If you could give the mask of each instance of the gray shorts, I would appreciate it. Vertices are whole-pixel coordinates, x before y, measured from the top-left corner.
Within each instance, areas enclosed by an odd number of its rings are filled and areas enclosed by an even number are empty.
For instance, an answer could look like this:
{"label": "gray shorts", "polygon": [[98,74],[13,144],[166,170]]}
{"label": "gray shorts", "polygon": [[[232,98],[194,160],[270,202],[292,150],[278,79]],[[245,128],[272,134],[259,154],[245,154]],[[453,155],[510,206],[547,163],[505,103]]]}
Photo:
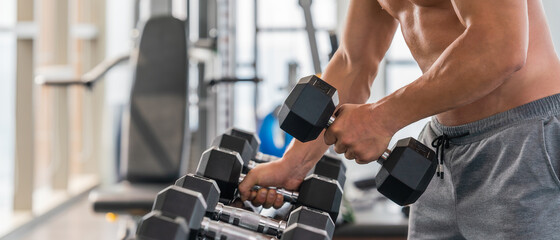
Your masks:
{"label": "gray shorts", "polygon": [[426,126],[420,135],[420,140],[429,147],[435,138],[444,134],[451,138],[449,148],[444,149],[444,180],[434,176],[425,193],[411,207],[409,230],[409,239],[560,239],[560,94],[544,98],[472,123],[451,127],[442,125],[434,118]]}

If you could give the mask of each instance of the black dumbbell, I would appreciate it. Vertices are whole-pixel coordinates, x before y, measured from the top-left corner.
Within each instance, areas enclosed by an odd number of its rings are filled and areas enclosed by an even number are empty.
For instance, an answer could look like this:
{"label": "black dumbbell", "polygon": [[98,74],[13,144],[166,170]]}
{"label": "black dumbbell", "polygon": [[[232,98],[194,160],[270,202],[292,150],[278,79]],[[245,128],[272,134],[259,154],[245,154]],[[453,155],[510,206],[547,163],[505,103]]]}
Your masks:
{"label": "black dumbbell", "polygon": [[[185,219],[186,224],[190,231],[189,239],[198,239],[198,237],[204,237],[212,239],[252,239],[256,240],[265,239],[276,239],[269,236],[231,225],[226,223],[213,220],[205,216],[207,206],[201,193],[197,192],[177,186],[170,186],[158,193],[154,204],[153,211],[159,211],[164,216],[171,218],[180,218]],[[294,224],[294,227],[286,229],[285,233],[281,239],[307,239],[305,237],[311,234],[316,235],[322,235],[320,239],[329,239],[325,231],[317,230],[310,227],[299,224]],[[160,222],[151,222],[157,224]]]}
{"label": "black dumbbell", "polygon": [[[243,163],[239,154],[236,152],[220,148],[212,147],[203,153],[197,169],[197,175],[203,176],[212,179],[216,181],[221,192],[221,198],[228,200],[233,200],[237,195],[237,189],[239,182],[241,182],[245,176],[242,172]],[[336,219],[339,211],[342,197],[342,189],[340,184],[335,180],[313,174],[306,177],[299,187],[299,192],[293,192],[282,189],[276,189],[277,193],[283,195],[285,201],[317,209],[329,213],[332,219]]]}
{"label": "black dumbbell", "polygon": [[325,230],[314,228],[307,225],[301,224],[297,223],[299,224],[294,224],[289,226],[285,231],[284,235],[282,236],[281,240],[288,239],[295,239],[299,240],[303,239],[308,240],[325,240],[332,239],[327,236]]}
{"label": "black dumbbell", "polygon": [[[279,159],[278,157],[267,154],[265,154],[259,151],[260,144],[260,140],[257,135],[252,132],[247,131],[236,128],[231,128],[227,130],[226,130],[225,134],[232,136],[233,136],[244,139],[250,144],[252,151],[251,157],[254,162],[261,163],[270,162]],[[243,155],[242,158],[244,157]]]}
{"label": "black dumbbell", "polygon": [[233,151],[238,152],[244,164],[244,171],[245,173],[257,166],[260,163],[265,163],[275,161],[280,158],[260,153],[259,156],[266,156],[268,157],[256,159],[256,151],[252,148],[251,144],[247,139],[237,136],[232,135],[226,132],[226,133],[217,136],[213,141],[211,146],[227,149]]}
{"label": "black dumbbell", "polygon": [[190,229],[188,228],[184,219],[182,218],[175,218],[171,217],[163,216],[160,211],[152,211],[144,216],[137,227],[136,240],[152,240],[156,239],[161,240],[182,240],[187,239],[190,233]]}
{"label": "black dumbbell", "polygon": [[[232,128],[225,133],[216,137],[212,142],[212,146],[226,149],[239,153],[243,162],[243,173],[246,173],[261,163],[278,160],[271,156],[264,160],[255,161],[255,152],[251,145],[257,143],[258,146],[259,141],[256,135],[238,129]],[[345,177],[346,168],[340,159],[332,155],[324,155],[318,162],[309,174],[315,174],[337,180],[342,187],[344,187],[346,176]],[[237,136],[243,134],[244,137],[239,137]],[[262,156],[266,154],[256,154]],[[234,133],[238,135],[231,135]]]}
{"label": "black dumbbell", "polygon": [[314,167],[310,172],[311,173],[316,174],[320,176],[324,176],[328,178],[335,179],[338,181],[343,189],[346,179],[345,172],[346,174],[346,167],[344,163],[343,163],[341,159],[334,155],[329,154],[325,154]]}
{"label": "black dumbbell", "polygon": [[327,213],[305,207],[300,207],[291,212],[287,222],[263,216],[257,213],[238,208],[227,206],[219,202],[220,191],[217,184],[214,180],[192,174],[188,174],[178,179],[175,185],[201,193],[206,202],[207,208],[207,216],[212,219],[222,221],[254,231],[276,236],[280,237],[288,226],[298,223],[325,230],[331,239],[333,235],[335,225]]}
{"label": "black dumbbell", "polygon": [[[383,165],[376,177],[376,184],[380,193],[384,195],[399,205],[406,205],[414,203],[426,189],[437,168],[437,161],[435,157],[435,152],[418,141],[412,138],[406,138],[398,141],[393,150],[387,150],[380,158],[378,162]],[[331,125],[336,119],[332,116],[338,103],[338,97],[336,89],[316,76],[312,75],[301,79],[284,102],[279,112],[279,122],[282,129],[299,140],[304,142],[316,139],[323,129]]]}

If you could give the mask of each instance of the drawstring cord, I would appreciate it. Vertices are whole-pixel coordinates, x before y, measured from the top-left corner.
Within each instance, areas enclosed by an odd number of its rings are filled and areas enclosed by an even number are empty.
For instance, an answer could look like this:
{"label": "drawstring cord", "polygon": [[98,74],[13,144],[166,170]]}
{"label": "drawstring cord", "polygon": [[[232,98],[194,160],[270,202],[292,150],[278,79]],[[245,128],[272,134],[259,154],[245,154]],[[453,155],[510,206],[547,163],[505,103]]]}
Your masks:
{"label": "drawstring cord", "polygon": [[444,160],[444,149],[448,149],[450,146],[450,139],[457,138],[465,136],[469,134],[469,132],[453,137],[449,137],[448,135],[444,134],[441,135],[435,138],[432,142],[432,147],[436,148],[436,159],[438,159],[438,165],[436,175],[437,173],[437,177],[444,178],[443,164]]}
{"label": "drawstring cord", "polygon": [[449,148],[449,138],[446,134],[442,134],[433,140],[432,145],[432,147],[436,148],[436,159],[438,160],[437,173],[436,171],[437,177],[441,178],[442,180],[444,177],[443,167],[444,153],[444,148]]}

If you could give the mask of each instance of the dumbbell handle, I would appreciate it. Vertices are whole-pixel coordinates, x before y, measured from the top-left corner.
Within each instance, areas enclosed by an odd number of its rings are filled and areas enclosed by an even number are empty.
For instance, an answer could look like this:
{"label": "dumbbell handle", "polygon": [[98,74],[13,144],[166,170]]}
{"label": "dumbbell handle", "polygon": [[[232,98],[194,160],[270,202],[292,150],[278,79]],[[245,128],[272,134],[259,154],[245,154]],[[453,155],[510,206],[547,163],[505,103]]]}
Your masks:
{"label": "dumbbell handle", "polygon": [[259,162],[251,160],[252,161],[249,161],[245,167],[247,170],[248,171],[253,169],[260,164],[265,163],[267,162]]}
{"label": "dumbbell handle", "polygon": [[232,224],[247,229],[257,232],[261,232],[270,235],[278,236],[280,232],[281,233],[286,229],[287,223],[281,220],[276,220],[272,218],[266,217],[259,214],[242,209],[224,205],[225,204],[219,203],[216,207],[214,212],[218,220]]}
{"label": "dumbbell handle", "polygon": [[253,169],[261,163],[258,163],[254,161],[249,161],[246,167],[248,170],[252,170]]}
{"label": "dumbbell handle", "polygon": [[[379,157],[377,162],[382,165],[385,160],[387,160],[387,159],[391,153],[391,150],[387,149],[386,149],[383,154]],[[333,116],[331,116],[328,121],[326,128],[330,127],[334,122],[336,118]]]}
{"label": "dumbbell handle", "polygon": [[384,161],[386,161],[390,154],[391,154],[391,150],[387,149],[386,149],[384,153],[378,158],[377,162],[382,165],[383,165]]}
{"label": "dumbbell handle", "polygon": [[[290,191],[284,189],[278,188],[280,189],[269,188],[276,190],[277,193],[282,195],[283,196],[285,201],[292,203],[296,203],[299,196],[299,194],[298,192]],[[239,178],[239,182],[242,182],[246,175],[245,174],[241,174]],[[262,187],[258,186],[255,186],[256,189],[260,189]]]}
{"label": "dumbbell handle", "polygon": [[329,119],[326,127],[328,128],[329,127],[333,124],[336,118],[333,116],[332,115]]}
{"label": "dumbbell handle", "polygon": [[254,168],[258,165],[263,163],[267,163],[271,162],[276,161],[281,158],[279,158],[271,155],[269,155],[259,152],[257,152],[256,156],[252,159],[254,160],[249,161],[246,167],[248,170],[252,170]]}
{"label": "dumbbell handle", "polygon": [[257,233],[249,230],[244,229],[225,223],[217,221],[204,217],[201,223],[200,230],[200,234],[205,237],[209,237],[212,239],[217,239],[240,240],[267,240],[276,239],[276,238]]}
{"label": "dumbbell handle", "polygon": [[[260,164],[265,163],[267,163],[278,160],[280,158],[278,158],[271,156],[270,155],[269,160],[261,160],[263,161],[253,160],[249,161],[246,167],[248,170],[252,170],[253,169]],[[272,159],[275,158],[277,159]]]}
{"label": "dumbbell handle", "polygon": [[277,160],[281,158],[272,155],[261,153],[263,152],[257,152],[253,160],[254,161],[258,163],[263,163],[272,162]]}

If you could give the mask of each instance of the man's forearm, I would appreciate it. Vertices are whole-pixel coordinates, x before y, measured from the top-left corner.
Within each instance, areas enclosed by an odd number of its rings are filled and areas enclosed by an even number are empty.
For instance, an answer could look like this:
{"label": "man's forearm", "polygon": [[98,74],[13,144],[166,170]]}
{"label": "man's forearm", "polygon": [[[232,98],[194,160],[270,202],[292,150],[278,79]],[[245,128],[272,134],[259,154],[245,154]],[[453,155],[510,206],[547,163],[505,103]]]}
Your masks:
{"label": "man's forearm", "polygon": [[[377,71],[377,67],[389,47],[398,25],[397,21],[384,11],[377,1],[351,0],[349,7],[341,44],[322,75],[323,80],[337,88],[340,104],[349,103],[365,103],[369,97],[371,85]],[[315,163],[328,148],[324,142],[323,133],[316,140],[304,143],[295,140],[286,152],[284,159],[294,162],[292,166],[310,165]]]}
{"label": "man's forearm", "polygon": [[365,103],[370,98],[370,89],[377,73],[379,63],[382,58],[374,59],[362,60],[358,62],[354,60],[346,53],[344,49],[340,49],[327,67],[322,77],[322,79],[337,89],[340,105],[348,103],[361,104]]}
{"label": "man's forearm", "polygon": [[374,109],[374,116],[382,115],[383,125],[388,126],[389,130],[394,133],[403,127],[420,119],[460,107],[473,102],[487,95],[504,83],[511,75],[523,66],[527,49],[513,41],[508,42],[501,39],[488,39],[484,32],[473,30],[464,33],[447,48],[427,72],[414,82],[402,88],[374,104],[376,111]]}

